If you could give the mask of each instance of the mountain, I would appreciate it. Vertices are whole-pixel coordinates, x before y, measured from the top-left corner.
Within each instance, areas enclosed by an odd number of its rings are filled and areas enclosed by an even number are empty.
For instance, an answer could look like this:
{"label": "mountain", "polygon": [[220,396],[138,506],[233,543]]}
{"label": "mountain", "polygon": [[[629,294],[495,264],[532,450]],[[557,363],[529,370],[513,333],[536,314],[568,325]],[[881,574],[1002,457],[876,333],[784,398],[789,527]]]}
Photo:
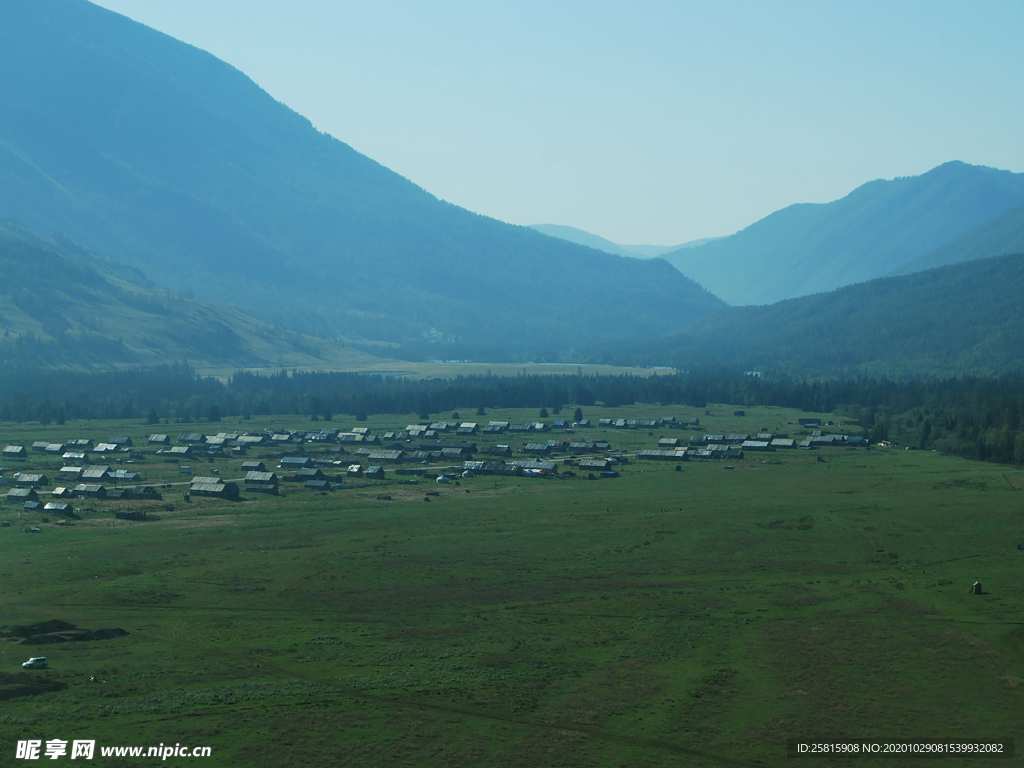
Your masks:
{"label": "mountain", "polygon": [[717,362],[747,369],[783,371],[799,376],[885,376],[899,378],[998,374],[1021,371],[1021,350],[1024,344],[1024,253],[976,260],[897,277],[881,278],[822,294],[787,300],[768,306],[731,307],[691,323],[680,332],[656,341],[608,346],[604,361],[637,364],[673,364],[682,368],[698,363]]}
{"label": "mountain", "polygon": [[178,361],[202,368],[286,366],[336,368],[371,364],[376,358],[337,343],[267,326],[230,307],[185,298],[139,284],[130,271],[119,277],[109,261],[82,250],[42,239],[8,221],[0,225],[0,364],[19,364],[80,369],[101,369],[148,366]]}
{"label": "mountain", "polygon": [[900,267],[892,274],[908,274],[913,272],[956,263],[993,256],[1014,253],[1024,253],[1024,205],[1019,205],[1007,210],[974,229],[956,238],[945,245]]}
{"label": "mountain", "polygon": [[888,275],[1024,201],[1024,175],[951,161],[920,176],[868,182],[840,200],[825,204],[799,204],[782,209],[731,236],[691,249],[666,254],[663,258],[731,304],[765,304],[824,291]]}
{"label": "mountain", "polygon": [[583,245],[612,254],[637,258],[653,258],[680,249],[695,247],[714,240],[718,238],[704,238],[673,246],[643,245],[621,245],[583,230],[566,225],[546,224],[534,224],[531,228],[548,236]]}
{"label": "mountain", "polygon": [[440,200],[334,138],[321,133],[234,68],[206,53],[83,0],[6,1],[0,31],[0,71],[11,73],[0,93],[0,216],[16,219],[33,231],[61,235],[145,273],[156,285],[233,305],[263,320],[324,335],[346,335],[400,343],[419,354],[527,354],[565,350],[580,342],[664,333],[722,304],[666,263],[610,256],[480,216]]}

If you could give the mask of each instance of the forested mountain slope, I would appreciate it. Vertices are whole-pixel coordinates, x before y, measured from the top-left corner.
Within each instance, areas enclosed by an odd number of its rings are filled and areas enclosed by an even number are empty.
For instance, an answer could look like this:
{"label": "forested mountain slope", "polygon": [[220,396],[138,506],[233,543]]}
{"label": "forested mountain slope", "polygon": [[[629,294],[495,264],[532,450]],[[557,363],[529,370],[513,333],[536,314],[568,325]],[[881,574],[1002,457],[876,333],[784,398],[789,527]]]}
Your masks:
{"label": "forested mountain slope", "polygon": [[295,328],[462,352],[564,350],[579,342],[664,333],[721,305],[719,301],[666,264],[611,256],[480,216],[442,201],[326,134],[261,90],[243,74],[215,57],[83,0],[12,1],[4,2],[0,36],[0,71],[11,73],[0,90],[0,214],[45,235],[59,232],[90,249],[142,270],[156,285],[235,305],[259,318]]}
{"label": "forested mountain slope", "polygon": [[45,241],[8,222],[0,222],[0,359],[0,363],[88,370],[157,365],[185,361],[197,367],[312,366],[328,369],[348,365],[364,365],[375,358],[337,343],[275,328],[248,317],[233,308],[199,300],[192,300],[116,277],[106,270],[110,263],[79,249],[72,261],[58,244]]}
{"label": "forested mountain slope", "polygon": [[994,256],[1016,253],[1024,253],[1024,205],[1019,205],[1005,211],[972,230],[956,238],[945,245],[894,270],[893,274],[905,274],[941,266]]}
{"label": "forested mountain slope", "polygon": [[783,301],[769,306],[732,307],[692,323],[675,335],[646,343],[610,346],[604,355],[607,362],[637,364],[673,364],[683,368],[698,363],[717,362],[750,370],[769,369],[801,376],[884,376],[901,378],[972,375],[993,375],[1021,371],[1024,337],[1024,255],[1017,254],[972,261],[898,277],[882,278],[821,294]]}

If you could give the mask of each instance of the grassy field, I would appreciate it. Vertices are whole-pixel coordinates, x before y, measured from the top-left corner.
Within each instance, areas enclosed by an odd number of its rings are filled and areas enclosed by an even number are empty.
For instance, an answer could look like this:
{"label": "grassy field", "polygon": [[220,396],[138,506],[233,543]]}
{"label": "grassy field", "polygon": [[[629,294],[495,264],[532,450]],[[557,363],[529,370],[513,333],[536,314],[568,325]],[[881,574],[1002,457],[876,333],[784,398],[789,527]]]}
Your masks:
{"label": "grassy field", "polygon": [[[115,502],[90,502],[75,525],[24,534],[30,515],[4,502],[0,514],[13,525],[0,530],[0,626],[60,619],[85,628],[121,627],[125,638],[29,647],[0,640],[0,671],[13,674],[29,655],[48,655],[51,668],[31,676],[66,683],[66,690],[0,700],[0,764],[11,764],[17,739],[95,739],[105,745],[208,744],[213,757],[165,763],[228,766],[782,766],[788,739],[1007,739],[1024,737],[1024,629],[1021,470],[915,451],[826,449],[755,454],[733,463],[630,462],[614,480],[473,477],[448,486],[355,480],[327,495],[285,485],[281,498],[245,494],[242,502],[183,498],[178,487],[147,507],[154,521],[114,520]],[[800,434],[794,410],[750,408],[743,418],[724,405],[697,412],[651,406],[585,411],[590,419],[697,415],[710,432],[771,430]],[[323,427],[302,419],[265,419],[236,424],[147,427],[139,424],[0,425],[0,442],[169,431]],[[691,432],[587,430],[626,451],[654,447],[659,436],[688,436]],[[153,482],[178,480],[177,469],[148,455],[136,465]],[[401,428],[415,417],[372,417],[364,424],[378,430]],[[493,412],[479,420],[536,418],[536,411]],[[237,458],[214,461],[222,477],[239,477]],[[95,759],[97,765],[139,765],[143,760]],[[798,765],[844,764],[810,759]],[[978,579],[985,594],[969,594]],[[49,468],[33,458],[24,467]]]}

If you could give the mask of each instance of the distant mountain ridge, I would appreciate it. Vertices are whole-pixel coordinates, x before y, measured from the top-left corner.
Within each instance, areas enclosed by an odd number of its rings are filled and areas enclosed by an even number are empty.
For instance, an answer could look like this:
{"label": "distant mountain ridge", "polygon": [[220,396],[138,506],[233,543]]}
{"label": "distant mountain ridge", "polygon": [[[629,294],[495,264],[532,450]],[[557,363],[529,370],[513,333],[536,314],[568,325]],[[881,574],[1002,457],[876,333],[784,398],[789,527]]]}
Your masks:
{"label": "distant mountain ridge", "polygon": [[309,121],[280,104],[235,69],[211,55],[82,0],[48,0],[44,2],[6,2],[0,32],[0,70],[13,73],[0,93],[0,216],[16,219],[37,233],[56,233],[141,271],[157,285],[227,303],[280,326],[400,343],[421,354],[481,355],[495,349],[510,354],[563,351],[583,342],[661,334],[722,305],[719,300],[663,262],[613,257],[480,216],[440,200],[339,141],[315,130]]}
{"label": "distant mountain ridge", "polygon": [[667,254],[662,257],[730,304],[769,304],[790,298],[821,292],[891,274],[1024,201],[1024,175],[951,161],[920,176],[868,182],[841,199],[827,204],[797,204],[778,211],[731,236],[694,248]]}
{"label": "distant mountain ridge", "polygon": [[636,258],[652,258],[681,249],[695,247],[719,238],[703,238],[672,246],[644,245],[622,245],[586,231],[566,225],[548,224],[533,224],[531,228],[543,234],[603,251],[607,253]]}

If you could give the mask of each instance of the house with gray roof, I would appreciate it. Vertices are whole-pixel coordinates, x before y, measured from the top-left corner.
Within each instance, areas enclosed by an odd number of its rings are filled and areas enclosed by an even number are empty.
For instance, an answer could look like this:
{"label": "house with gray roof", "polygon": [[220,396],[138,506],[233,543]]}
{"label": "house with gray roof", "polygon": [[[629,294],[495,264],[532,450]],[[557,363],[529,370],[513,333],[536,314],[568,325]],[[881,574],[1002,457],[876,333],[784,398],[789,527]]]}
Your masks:
{"label": "house with gray roof", "polygon": [[109,465],[90,465],[85,467],[78,478],[84,482],[90,482],[101,481],[109,479],[111,474],[111,469]]}
{"label": "house with gray roof", "polygon": [[73,506],[67,502],[55,501],[45,503],[42,509],[43,512],[58,514],[67,517],[77,518],[73,510]]}
{"label": "house with gray roof", "polygon": [[244,484],[247,491],[265,493],[276,495],[279,493],[279,480],[275,473],[265,471],[251,470],[245,475]]}
{"label": "house with gray roof", "polygon": [[239,500],[239,489],[236,483],[223,481],[220,477],[204,477],[194,476],[191,481],[189,495],[212,497],[230,500]]}
{"label": "house with gray roof", "polygon": [[27,488],[12,488],[6,495],[6,500],[10,503],[20,504],[29,501],[38,501],[38,494],[34,488],[29,487]]}
{"label": "house with gray roof", "polygon": [[49,485],[49,479],[44,474],[38,473],[18,473],[14,475],[15,485],[23,488],[27,487],[40,488],[45,485]]}
{"label": "house with gray roof", "polygon": [[380,463],[399,464],[403,462],[403,451],[399,450],[372,450],[368,456],[368,460]]}
{"label": "house with gray roof", "polygon": [[93,483],[83,483],[75,486],[73,490],[73,495],[77,498],[92,498],[101,499],[106,498],[107,490],[104,485]]}

